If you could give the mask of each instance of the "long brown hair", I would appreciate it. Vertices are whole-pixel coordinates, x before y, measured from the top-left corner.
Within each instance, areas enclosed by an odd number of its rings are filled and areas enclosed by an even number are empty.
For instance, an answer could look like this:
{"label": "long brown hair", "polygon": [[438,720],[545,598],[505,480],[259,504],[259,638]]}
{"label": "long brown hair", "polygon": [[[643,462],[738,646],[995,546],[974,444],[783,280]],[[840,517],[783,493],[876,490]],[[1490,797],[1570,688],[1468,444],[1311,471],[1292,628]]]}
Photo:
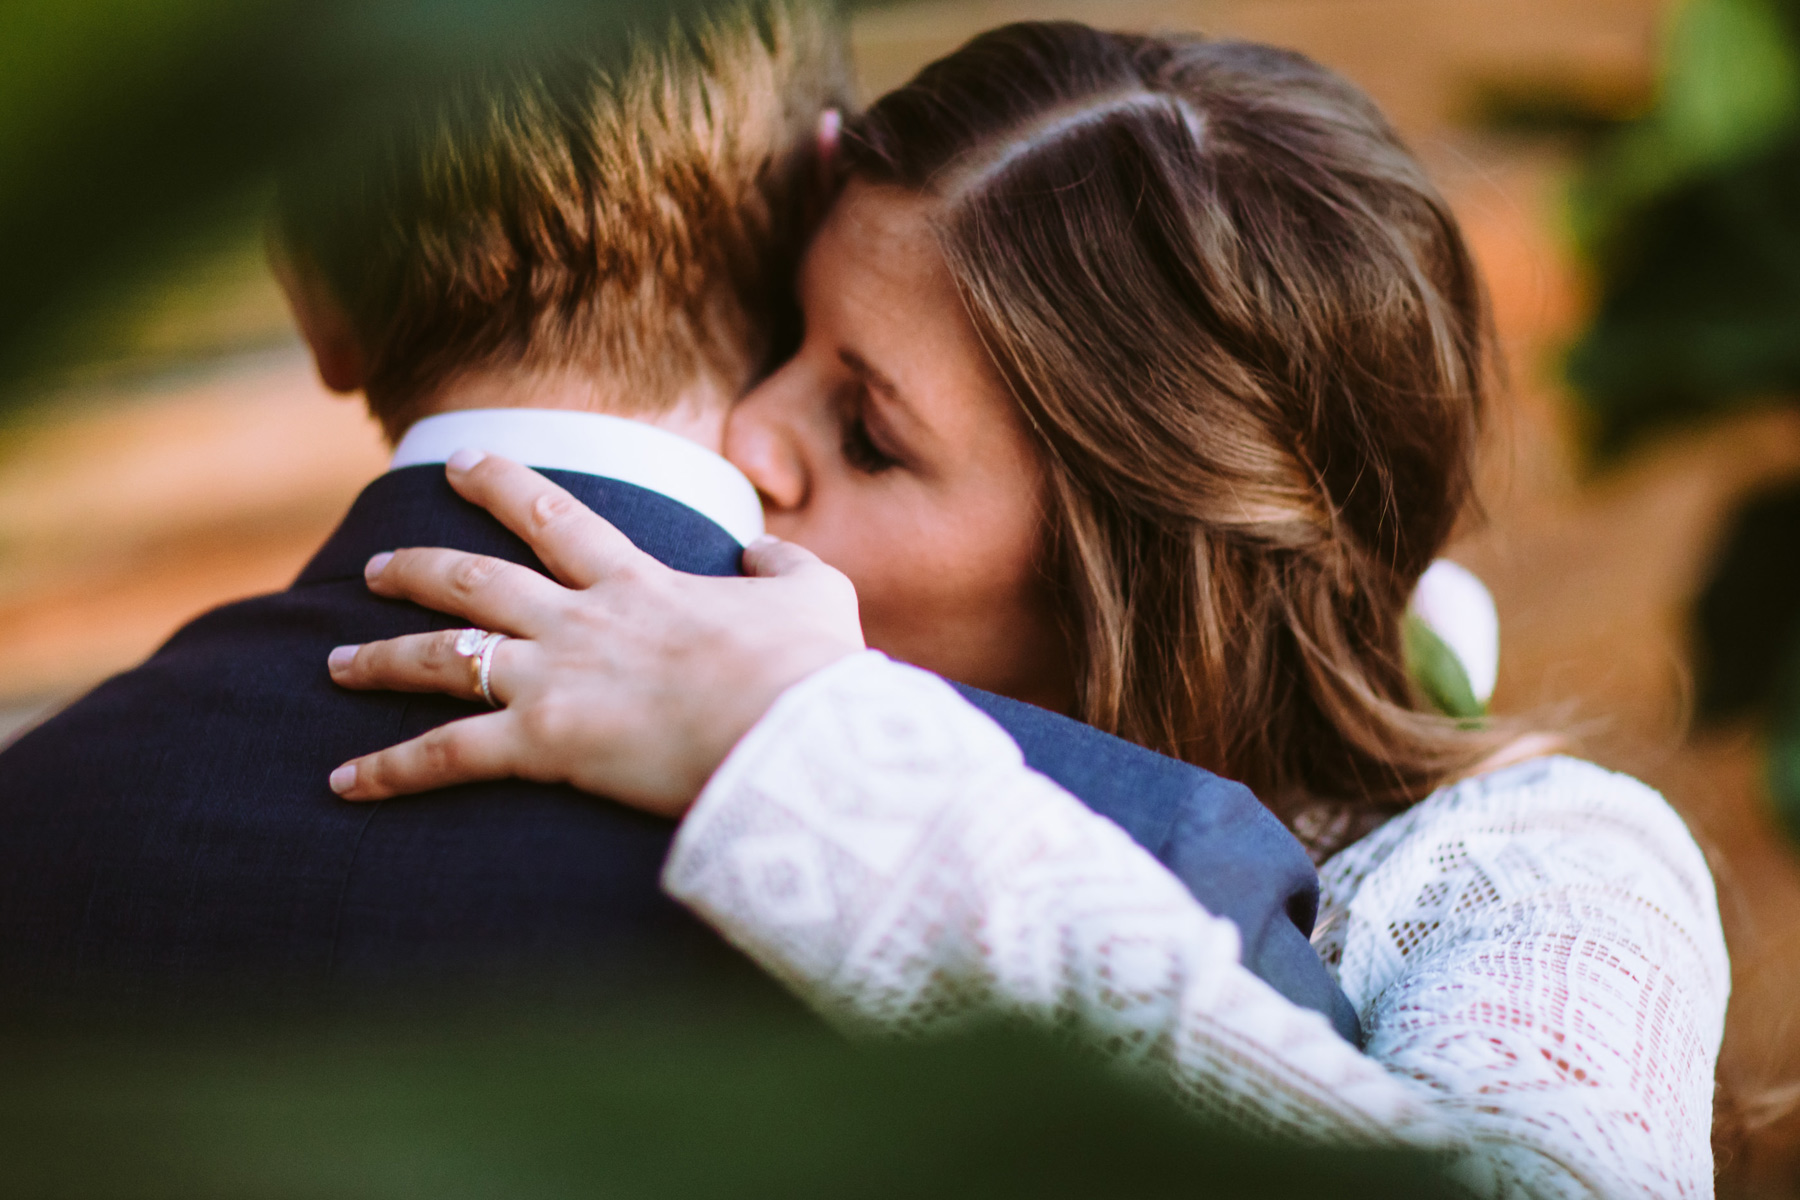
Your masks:
{"label": "long brown hair", "polygon": [[1129,36],[1067,23],[1023,23],[986,33],[880,100],[845,131],[844,163],[854,177],[932,197],[940,243],[973,323],[1043,446],[1047,477],[1048,567],[1067,600],[1083,719],[1140,743],[1246,781],[1287,817],[1336,801],[1371,817],[1401,808],[1491,754],[1500,738],[1427,713],[1409,682],[1401,646],[1406,600],[1471,497],[1473,455],[1490,384],[1491,341],[1484,290],[1450,209],[1370,100],[1346,81],[1294,52],[1197,36]]}

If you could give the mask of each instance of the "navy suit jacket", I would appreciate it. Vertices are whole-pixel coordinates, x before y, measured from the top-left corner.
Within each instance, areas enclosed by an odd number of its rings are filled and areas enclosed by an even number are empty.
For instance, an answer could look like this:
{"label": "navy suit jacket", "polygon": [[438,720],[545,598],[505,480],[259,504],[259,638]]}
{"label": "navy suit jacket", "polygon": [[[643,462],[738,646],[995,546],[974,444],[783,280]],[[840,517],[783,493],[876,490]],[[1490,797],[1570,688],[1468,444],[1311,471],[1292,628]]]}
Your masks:
{"label": "navy suit jacket", "polygon": [[[191,622],[141,667],[116,677],[0,754],[0,997],[76,987],[128,996],[174,997],[227,980],[269,987],[453,977],[494,980],[510,972],[568,968],[590,972],[722,957],[723,944],[658,888],[672,825],[565,788],[508,780],[371,805],[341,803],[325,783],[333,766],[477,710],[450,697],[343,691],[331,683],[324,662],[332,646],[454,626],[449,618],[371,595],[361,573],[372,553],[407,546],[445,545],[543,568],[521,541],[449,489],[438,466],[392,471],[366,488],[340,527],[288,591],[226,606]],[[1029,762],[1122,827],[1177,874],[1209,910],[1237,922],[1247,966],[1295,1001],[1324,1012],[1354,1041],[1356,1018],[1307,941],[1317,904],[1318,880],[1301,847],[1247,789],[1029,705],[963,689],[1018,740]],[[741,550],[719,526],[671,499],[612,479],[546,471],[663,563],[694,574],[737,574]]]}

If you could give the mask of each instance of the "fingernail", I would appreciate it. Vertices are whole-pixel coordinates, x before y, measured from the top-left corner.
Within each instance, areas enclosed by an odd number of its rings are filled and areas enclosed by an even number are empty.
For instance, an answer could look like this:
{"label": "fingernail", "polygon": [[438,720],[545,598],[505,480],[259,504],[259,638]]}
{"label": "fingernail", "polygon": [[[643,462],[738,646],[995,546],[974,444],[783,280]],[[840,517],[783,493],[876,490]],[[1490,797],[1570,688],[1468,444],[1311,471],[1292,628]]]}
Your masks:
{"label": "fingernail", "polygon": [[331,672],[336,673],[348,667],[354,659],[358,649],[358,645],[342,645],[332,649],[328,656],[328,668]]}
{"label": "fingernail", "polygon": [[472,469],[487,457],[485,452],[471,448],[463,448],[457,450],[448,457],[446,464],[450,470],[461,473]]}
{"label": "fingernail", "polygon": [[746,550],[762,550],[778,544],[781,540],[769,534],[764,534],[757,537],[747,544]]}
{"label": "fingernail", "polygon": [[329,777],[329,785],[335,794],[344,795],[355,785],[357,777],[357,766],[353,763],[347,763],[335,769]]}
{"label": "fingernail", "polygon": [[379,577],[394,556],[393,552],[383,552],[375,555],[367,562],[365,569],[365,579],[371,581]]}

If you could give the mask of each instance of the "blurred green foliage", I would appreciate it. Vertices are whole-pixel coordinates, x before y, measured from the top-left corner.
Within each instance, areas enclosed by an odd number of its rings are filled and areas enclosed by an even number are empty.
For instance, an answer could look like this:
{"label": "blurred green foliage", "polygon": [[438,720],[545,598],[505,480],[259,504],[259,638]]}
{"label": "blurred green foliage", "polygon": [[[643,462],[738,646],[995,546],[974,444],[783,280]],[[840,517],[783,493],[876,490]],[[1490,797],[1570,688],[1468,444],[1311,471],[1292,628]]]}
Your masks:
{"label": "blurred green foliage", "polygon": [[0,7],[0,247],[0,403],[17,398],[21,379],[90,353],[96,318],[183,253],[220,242],[218,231],[251,229],[268,182],[280,166],[298,161],[328,164],[335,148],[379,125],[387,114],[485,62],[550,45],[610,53],[633,31],[660,32],[668,21],[710,7],[710,0],[14,0]]}
{"label": "blurred green foliage", "polygon": [[1769,737],[1769,783],[1778,821],[1794,836],[1800,839],[1800,486],[1788,485],[1752,498],[1735,517],[1697,603],[1695,624],[1699,664],[1697,706],[1702,718],[1717,721],[1747,715],[1761,718]]}
{"label": "blurred green foliage", "polygon": [[1800,389],[1800,221],[1800,0],[1689,0],[1672,14],[1656,104],[1649,113],[1598,142],[1572,188],[1571,218],[1577,241],[1594,266],[1599,303],[1592,324],[1569,355],[1569,375],[1587,405],[1597,450],[1616,453],[1647,431]]}
{"label": "blurred green foliage", "polygon": [[1630,223],[1635,211],[1679,186],[1757,154],[1800,126],[1800,65],[1779,0],[1692,0],[1674,9],[1654,109],[1642,119],[1628,124],[1600,150],[1594,162],[1577,182],[1572,209],[1577,236],[1589,251],[1605,257],[1610,243]]}
{"label": "blurred green foliage", "polygon": [[219,1023],[124,1036],[94,1031],[0,1038],[0,1194],[25,1200],[244,1200],[363,1200],[596,1197],[947,1198],[1368,1197],[1449,1195],[1422,1158],[1269,1146],[1222,1134],[1195,1121],[1154,1088],[1024,1031],[989,1030],[922,1047],[847,1044],[804,1014],[683,997],[571,1011],[487,1009],[325,1023]]}
{"label": "blurred green foliage", "polygon": [[[1603,456],[1620,452],[1647,434],[1754,404],[1791,404],[1800,398],[1800,0],[1688,0],[1671,15],[1657,101],[1650,112],[1595,144],[1571,191],[1574,234],[1593,267],[1598,303],[1591,324],[1569,354],[1568,374],[1586,408],[1596,450]],[[1800,489],[1788,487],[1750,501],[1725,539],[1696,609],[1699,712],[1704,720],[1760,713],[1771,736],[1769,783],[1782,821],[1800,836]]]}

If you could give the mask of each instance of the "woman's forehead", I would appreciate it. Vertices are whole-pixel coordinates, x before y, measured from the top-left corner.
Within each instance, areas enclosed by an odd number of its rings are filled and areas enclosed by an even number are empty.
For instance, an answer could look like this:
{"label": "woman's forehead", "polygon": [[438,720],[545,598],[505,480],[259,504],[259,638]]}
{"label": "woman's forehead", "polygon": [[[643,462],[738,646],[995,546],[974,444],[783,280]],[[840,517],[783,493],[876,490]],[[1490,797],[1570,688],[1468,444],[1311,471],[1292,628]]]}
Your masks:
{"label": "woman's forehead", "polygon": [[995,423],[1016,421],[1012,404],[968,316],[931,224],[932,201],[904,189],[853,182],[840,198],[809,253],[802,286],[809,324],[819,321],[819,332],[835,343],[838,359],[855,363],[858,374],[890,381],[881,400],[931,427],[938,437],[960,441]]}
{"label": "woman's forehead", "polygon": [[807,254],[807,272],[821,271],[834,277],[835,284],[919,292],[953,287],[943,263],[929,218],[930,201],[907,190],[852,181],[837,200]]}

